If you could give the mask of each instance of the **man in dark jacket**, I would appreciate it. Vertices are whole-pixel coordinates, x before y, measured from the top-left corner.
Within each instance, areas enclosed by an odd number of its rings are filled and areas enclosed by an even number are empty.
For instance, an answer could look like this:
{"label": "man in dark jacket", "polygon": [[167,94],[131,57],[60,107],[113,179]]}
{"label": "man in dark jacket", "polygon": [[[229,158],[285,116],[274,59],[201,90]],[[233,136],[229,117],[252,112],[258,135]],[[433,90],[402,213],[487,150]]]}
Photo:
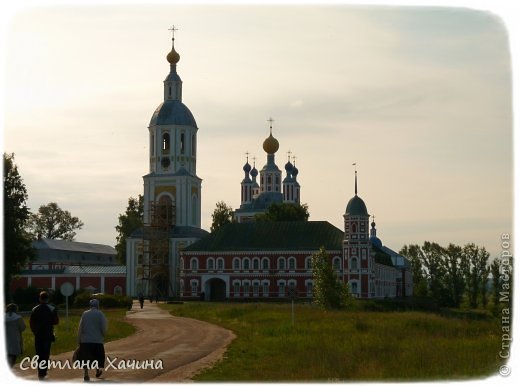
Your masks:
{"label": "man in dark jacket", "polygon": [[[38,377],[41,381],[47,374],[47,363],[50,356],[51,344],[54,340],[54,331],[53,326],[58,324],[59,320],[56,307],[52,305],[48,304],[49,296],[47,292],[43,291],[40,294],[39,300],[40,304],[33,308],[30,318],[30,326],[35,338],[35,350],[36,354],[39,358]],[[41,368],[43,364],[46,368]]]}

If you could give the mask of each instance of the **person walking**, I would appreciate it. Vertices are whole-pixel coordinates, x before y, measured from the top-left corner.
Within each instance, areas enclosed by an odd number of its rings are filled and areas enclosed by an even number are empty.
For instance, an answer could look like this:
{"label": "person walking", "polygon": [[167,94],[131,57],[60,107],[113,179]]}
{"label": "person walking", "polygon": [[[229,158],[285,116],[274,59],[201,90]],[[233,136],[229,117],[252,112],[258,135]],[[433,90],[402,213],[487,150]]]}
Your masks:
{"label": "person walking", "polygon": [[18,309],[17,304],[11,303],[6,308],[5,324],[6,340],[7,353],[9,366],[12,367],[15,365],[17,357],[23,352],[23,343],[22,332],[27,328],[23,318],[17,313]]}
{"label": "person walking", "polygon": [[54,325],[59,324],[59,319],[56,307],[50,304],[49,303],[49,294],[45,291],[41,291],[39,297],[39,305],[33,308],[30,317],[30,328],[34,335],[35,347],[35,352],[38,359],[38,377],[41,381],[47,376],[47,363],[50,357],[51,343],[55,341],[54,330]]}
{"label": "person walking", "polygon": [[82,314],[78,329],[78,335],[79,351],[77,356],[77,360],[82,361],[88,361],[89,365],[84,367],[84,381],[91,381],[88,372],[89,368],[96,368],[95,376],[98,378],[102,375],[102,370],[105,366],[105,361],[104,338],[106,334],[108,325],[106,317],[99,309],[99,301],[96,299],[92,299],[89,304],[91,308]]}
{"label": "person walking", "polygon": [[144,295],[141,293],[138,298],[140,304],[140,308],[142,309],[144,305]]}

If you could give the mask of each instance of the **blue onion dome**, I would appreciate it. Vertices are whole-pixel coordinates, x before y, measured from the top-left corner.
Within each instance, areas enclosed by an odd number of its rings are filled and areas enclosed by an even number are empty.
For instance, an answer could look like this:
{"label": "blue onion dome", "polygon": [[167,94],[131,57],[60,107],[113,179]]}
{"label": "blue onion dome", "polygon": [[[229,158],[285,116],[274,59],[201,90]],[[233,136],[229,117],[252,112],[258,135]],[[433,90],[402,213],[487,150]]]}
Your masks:
{"label": "blue onion dome", "polygon": [[253,178],[256,178],[258,175],[258,170],[255,168],[257,167],[253,167],[250,173]]}
{"label": "blue onion dome", "polygon": [[376,236],[371,236],[369,239],[369,240],[373,246],[379,249],[383,248],[382,247],[382,243],[380,239]]}
{"label": "blue onion dome", "polygon": [[289,161],[285,164],[285,169],[287,173],[292,174],[292,173],[294,169],[294,168],[293,164]]}
{"label": "blue onion dome", "polygon": [[292,174],[295,178],[297,176],[299,172],[298,168],[294,167],[293,168]]}
{"label": "blue onion dome", "polygon": [[243,167],[243,171],[247,173],[249,173],[251,170],[251,166],[247,161],[246,163]]}

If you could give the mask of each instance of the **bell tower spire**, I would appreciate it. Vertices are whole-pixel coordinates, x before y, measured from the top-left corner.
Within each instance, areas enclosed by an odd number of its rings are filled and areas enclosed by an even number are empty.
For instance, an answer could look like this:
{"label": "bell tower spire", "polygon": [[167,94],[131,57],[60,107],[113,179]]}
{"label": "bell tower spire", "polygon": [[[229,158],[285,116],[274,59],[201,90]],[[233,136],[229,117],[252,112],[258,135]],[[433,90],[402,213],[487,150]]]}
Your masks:
{"label": "bell tower spire", "polygon": [[164,101],[175,100],[182,101],[182,81],[176,70],[176,66],[180,59],[180,56],[175,49],[174,44],[174,33],[178,30],[173,24],[172,27],[168,30],[172,31],[172,46],[171,51],[167,54],[166,58],[170,65],[170,72],[164,81]]}

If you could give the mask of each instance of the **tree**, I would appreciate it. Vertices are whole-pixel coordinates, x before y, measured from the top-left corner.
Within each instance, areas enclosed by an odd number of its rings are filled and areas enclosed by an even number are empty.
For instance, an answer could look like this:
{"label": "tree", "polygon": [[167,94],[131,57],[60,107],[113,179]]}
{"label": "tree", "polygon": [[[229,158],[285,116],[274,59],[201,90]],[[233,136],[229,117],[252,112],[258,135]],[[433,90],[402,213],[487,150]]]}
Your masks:
{"label": "tree", "polygon": [[211,233],[215,233],[224,226],[233,222],[233,211],[232,207],[228,206],[224,201],[219,201],[216,203],[216,207],[212,215],[212,224],[210,229]]}
{"label": "tree", "polygon": [[423,265],[425,270],[429,288],[429,295],[433,298],[437,300],[442,304],[446,301],[447,290],[445,287],[445,282],[446,268],[443,262],[444,249],[438,244],[425,241],[421,249]]}
{"label": "tree", "polygon": [[492,277],[492,288],[494,304],[496,307],[499,303],[500,294],[501,288],[501,282],[502,284],[500,268],[501,270],[501,262],[500,258],[496,257],[492,262],[490,266],[490,270]]}
{"label": "tree", "polygon": [[128,200],[128,204],[125,213],[119,215],[118,220],[119,224],[115,227],[117,232],[116,241],[117,243],[115,247],[118,261],[122,264],[126,264],[126,240],[133,232],[143,226],[144,200],[142,195],[138,195],[138,199],[131,197]]}
{"label": "tree", "polygon": [[486,289],[489,271],[489,267],[486,265],[489,258],[489,254],[484,247],[479,247],[472,243],[465,245],[462,251],[468,261],[465,274],[466,280],[467,291],[470,307],[477,308],[478,304],[478,298],[481,297],[482,303],[487,305],[487,293]]}
{"label": "tree", "polygon": [[428,286],[426,278],[423,267],[422,258],[422,253],[421,248],[418,244],[413,244],[408,246],[406,245],[401,249],[399,253],[404,256],[408,258],[410,262],[413,282],[413,292],[414,296],[427,296],[428,292]]}
{"label": "tree", "polygon": [[312,256],[313,288],[313,292],[314,302],[320,306],[327,309],[334,309],[344,307],[348,304],[349,298],[349,292],[347,284],[341,281],[333,268],[330,255],[329,256],[324,247],[321,247],[319,251]]}
{"label": "tree", "polygon": [[3,153],[4,169],[4,174],[3,178],[4,186],[3,194],[4,198],[4,241],[5,245],[4,254],[4,297],[6,302],[11,301],[10,285],[13,276],[20,272],[21,268],[29,261],[35,258],[35,254],[31,244],[31,237],[27,234],[26,229],[30,216],[30,211],[26,204],[28,197],[27,191],[14,160],[14,153],[10,154]]}
{"label": "tree", "polygon": [[54,202],[51,202],[46,205],[41,205],[37,213],[31,214],[31,218],[29,228],[33,238],[60,239],[71,241],[73,241],[76,235],[76,230],[80,230],[84,224],[78,217],[73,217],[70,212],[60,208],[58,204]]}
{"label": "tree", "polygon": [[309,215],[308,208],[308,204],[280,203],[272,203],[268,208],[266,212],[255,216],[255,221],[308,221]]}
{"label": "tree", "polygon": [[466,273],[468,263],[467,256],[462,253],[462,247],[450,243],[447,248],[444,249],[445,254],[443,259],[445,268],[445,281],[444,285],[449,294],[448,305],[459,308],[464,292],[465,286],[465,271]]}

